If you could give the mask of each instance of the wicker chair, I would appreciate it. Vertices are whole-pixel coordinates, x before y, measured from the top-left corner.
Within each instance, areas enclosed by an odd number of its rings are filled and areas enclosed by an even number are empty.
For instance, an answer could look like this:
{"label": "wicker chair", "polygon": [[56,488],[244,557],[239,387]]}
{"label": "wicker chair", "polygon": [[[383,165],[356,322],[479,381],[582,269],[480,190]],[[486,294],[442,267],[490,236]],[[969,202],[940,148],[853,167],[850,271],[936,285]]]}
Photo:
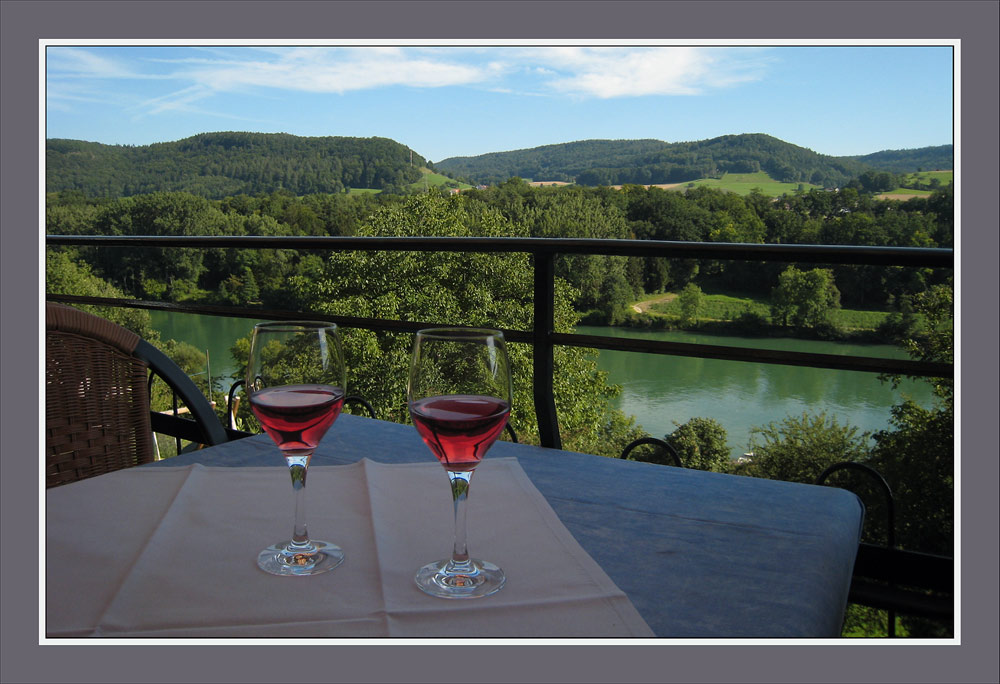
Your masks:
{"label": "wicker chair", "polygon": [[[46,487],[52,487],[154,460],[154,431],[177,436],[203,444],[212,445],[228,441],[229,437],[205,397],[189,378],[164,354],[135,334],[107,320],[64,305],[46,303]],[[164,379],[189,410],[194,420],[151,412],[149,397],[149,371]]]}

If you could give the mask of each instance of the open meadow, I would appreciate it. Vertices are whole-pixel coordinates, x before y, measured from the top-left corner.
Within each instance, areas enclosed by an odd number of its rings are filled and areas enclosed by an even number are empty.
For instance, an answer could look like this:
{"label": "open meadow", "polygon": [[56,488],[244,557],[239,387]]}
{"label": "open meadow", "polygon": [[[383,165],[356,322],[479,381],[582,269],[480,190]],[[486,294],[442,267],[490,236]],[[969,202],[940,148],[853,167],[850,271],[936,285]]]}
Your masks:
{"label": "open meadow", "polygon": [[[765,298],[751,298],[719,292],[704,292],[694,322],[734,321],[744,314],[751,314],[767,319],[770,315],[770,302]],[[844,308],[832,311],[830,319],[835,326],[847,332],[862,331],[873,331],[883,322],[890,313],[885,310],[861,310]],[[646,313],[671,319],[681,319],[681,306],[676,293],[664,293],[651,296],[632,304],[632,309],[637,312]]]}

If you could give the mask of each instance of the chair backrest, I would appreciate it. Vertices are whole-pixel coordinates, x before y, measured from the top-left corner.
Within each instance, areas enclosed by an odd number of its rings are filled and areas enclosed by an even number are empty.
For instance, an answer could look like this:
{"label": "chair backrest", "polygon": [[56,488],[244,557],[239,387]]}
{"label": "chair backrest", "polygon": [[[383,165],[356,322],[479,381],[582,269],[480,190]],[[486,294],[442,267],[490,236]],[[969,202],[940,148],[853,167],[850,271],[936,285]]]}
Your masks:
{"label": "chair backrest", "polygon": [[207,401],[190,379],[168,358],[137,335],[107,320],[64,305],[46,303],[46,485],[50,487],[149,462],[154,459],[153,422],[149,399],[148,374],[150,370],[163,377],[180,396],[195,418],[201,443],[215,444],[227,441],[226,434]]}
{"label": "chair backrest", "polygon": [[[848,598],[849,602],[881,609],[887,611],[887,636],[896,637],[896,612],[932,619],[947,624],[954,623],[954,558],[897,548],[895,536],[895,501],[890,486],[879,472],[866,464],[844,461],[829,466],[814,480],[816,485],[826,485],[831,475],[843,470],[861,473],[875,487],[869,494],[878,492],[885,501],[886,523],[886,546],[862,541],[859,545]],[[851,490],[860,489],[860,482],[853,487],[843,487]],[[864,500],[867,518],[869,507]],[[863,491],[854,491],[860,498]]]}
{"label": "chair backrest", "polygon": [[651,454],[642,454],[640,457],[632,459],[660,464],[668,465],[671,460],[676,467],[684,467],[682,460],[674,447],[668,442],[662,439],[651,437],[643,437],[635,440],[627,445],[618,457],[623,460],[629,460],[632,452],[638,447],[645,445],[653,445],[655,448]]}

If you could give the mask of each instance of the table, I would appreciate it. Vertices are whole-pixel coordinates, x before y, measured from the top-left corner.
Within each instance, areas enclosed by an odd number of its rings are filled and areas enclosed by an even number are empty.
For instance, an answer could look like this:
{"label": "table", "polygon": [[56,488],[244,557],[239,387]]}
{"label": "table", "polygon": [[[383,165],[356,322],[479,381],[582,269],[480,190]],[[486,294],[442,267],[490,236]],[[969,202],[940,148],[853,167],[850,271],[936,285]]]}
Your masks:
{"label": "table", "polygon": [[[863,520],[863,507],[857,496],[842,489],[735,476],[629,461],[499,441],[486,458],[514,457],[575,539],[631,601],[658,638],[829,638],[839,636]],[[434,460],[412,426],[343,414],[323,440],[312,459],[312,466],[347,464],[365,458],[382,463],[425,463]],[[195,463],[223,467],[266,466],[285,467],[268,436],[259,435],[149,464],[142,468],[175,467]]]}

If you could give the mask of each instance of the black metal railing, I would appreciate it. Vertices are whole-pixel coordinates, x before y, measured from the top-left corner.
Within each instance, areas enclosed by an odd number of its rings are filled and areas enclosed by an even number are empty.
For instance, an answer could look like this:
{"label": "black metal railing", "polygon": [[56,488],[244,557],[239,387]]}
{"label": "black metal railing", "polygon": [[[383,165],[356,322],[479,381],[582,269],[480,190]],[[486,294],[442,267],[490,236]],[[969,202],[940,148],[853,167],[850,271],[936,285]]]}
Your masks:
{"label": "black metal railing", "polygon": [[[550,238],[430,237],[339,237],[185,236],[82,236],[48,235],[45,242],[51,246],[232,248],[337,251],[374,251],[528,253],[534,258],[534,312],[531,330],[503,330],[509,340],[533,345],[533,395],[542,446],[562,448],[553,394],[554,348],[558,345],[738,361],[929,377],[952,377],[953,365],[909,360],[836,355],[561,333],[554,331],[555,258],[562,254],[595,254],[600,255],[848,265],[875,265],[954,269],[954,257],[952,249],[822,245],[748,244],[660,241]],[[448,321],[404,321],[328,315],[320,312],[202,305],[179,305],[151,301],[50,294],[47,299],[66,303],[84,303],[215,315],[286,320],[307,315],[344,326],[382,332],[412,332]]]}

